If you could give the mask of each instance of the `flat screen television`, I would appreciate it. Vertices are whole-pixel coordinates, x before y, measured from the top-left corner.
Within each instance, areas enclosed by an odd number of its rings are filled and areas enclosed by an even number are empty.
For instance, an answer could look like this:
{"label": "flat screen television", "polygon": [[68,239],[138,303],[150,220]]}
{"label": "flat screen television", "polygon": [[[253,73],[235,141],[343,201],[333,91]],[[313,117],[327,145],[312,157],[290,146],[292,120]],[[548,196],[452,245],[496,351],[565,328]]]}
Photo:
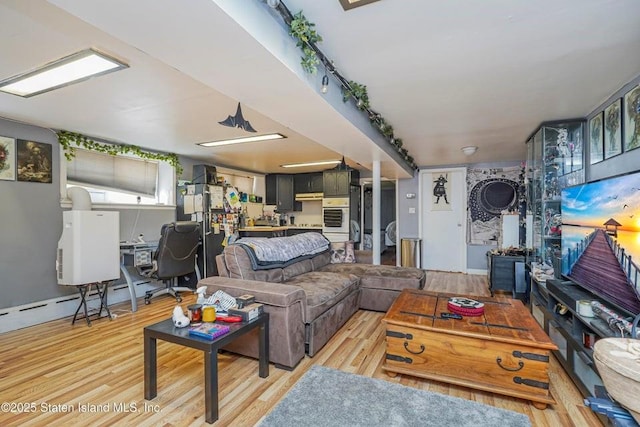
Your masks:
{"label": "flat screen television", "polygon": [[622,175],[569,187],[563,190],[561,198],[562,226],[562,252],[561,273],[563,277],[571,280],[620,309],[633,316],[640,314],[639,280],[638,264],[640,266],[640,171],[634,173]]}

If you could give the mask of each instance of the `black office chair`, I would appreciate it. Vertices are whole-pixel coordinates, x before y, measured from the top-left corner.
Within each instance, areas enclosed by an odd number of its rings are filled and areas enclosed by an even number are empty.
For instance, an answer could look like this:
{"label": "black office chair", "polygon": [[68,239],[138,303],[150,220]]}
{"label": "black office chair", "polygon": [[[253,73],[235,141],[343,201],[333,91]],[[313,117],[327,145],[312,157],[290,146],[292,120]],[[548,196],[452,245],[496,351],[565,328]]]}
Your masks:
{"label": "black office chair", "polygon": [[156,250],[153,257],[153,268],[147,271],[143,275],[165,282],[165,287],[147,291],[145,295],[145,304],[150,304],[152,298],[159,295],[169,294],[176,298],[177,303],[182,301],[179,292],[195,292],[192,288],[174,286],[178,277],[188,275],[195,272],[199,281],[199,271],[197,270],[196,259],[200,236],[200,228],[197,222],[180,221],[162,225],[161,236]]}

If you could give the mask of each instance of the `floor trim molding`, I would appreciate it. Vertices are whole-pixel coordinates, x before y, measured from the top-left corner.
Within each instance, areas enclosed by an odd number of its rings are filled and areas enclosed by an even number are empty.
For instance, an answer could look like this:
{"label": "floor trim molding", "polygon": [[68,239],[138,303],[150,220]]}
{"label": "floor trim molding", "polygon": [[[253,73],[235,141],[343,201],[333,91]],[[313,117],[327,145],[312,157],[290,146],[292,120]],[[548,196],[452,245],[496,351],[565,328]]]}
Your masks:
{"label": "floor trim molding", "polygon": [[[73,316],[80,302],[80,297],[78,293],[7,308],[0,309],[0,333],[12,331],[66,317]],[[129,289],[126,283],[110,285],[108,291],[108,303],[111,308],[113,304],[130,301]],[[87,295],[87,306],[90,311],[97,312],[100,306],[100,300],[96,290],[93,287]],[[144,282],[135,285],[137,299],[144,297],[146,291],[158,287],[153,283]]]}

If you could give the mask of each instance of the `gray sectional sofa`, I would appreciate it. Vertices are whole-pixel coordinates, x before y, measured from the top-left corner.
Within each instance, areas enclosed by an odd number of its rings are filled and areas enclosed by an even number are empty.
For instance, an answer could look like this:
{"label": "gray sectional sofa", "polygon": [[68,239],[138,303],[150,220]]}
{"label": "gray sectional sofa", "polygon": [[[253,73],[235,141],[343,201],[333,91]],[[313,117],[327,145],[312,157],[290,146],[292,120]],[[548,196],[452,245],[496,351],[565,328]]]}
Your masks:
{"label": "gray sectional sofa", "polygon": [[[256,265],[255,255],[240,239],[238,243],[230,245],[216,258],[219,275],[202,279],[198,286],[208,286],[207,295],[219,289],[235,297],[246,294],[254,295],[257,302],[264,304],[264,310],[270,314],[270,361],[280,368],[293,369],[305,355],[314,356],[358,309],[386,311],[403,288],[423,289],[425,280],[425,272],[421,269],[359,263],[332,263],[329,250],[295,258],[279,263]],[[257,338],[251,334],[240,338],[227,347],[229,351],[253,357],[258,357]],[[303,239],[306,233],[294,236],[274,238],[280,246],[285,245],[293,239]],[[356,250],[356,258],[366,257],[365,253]]]}

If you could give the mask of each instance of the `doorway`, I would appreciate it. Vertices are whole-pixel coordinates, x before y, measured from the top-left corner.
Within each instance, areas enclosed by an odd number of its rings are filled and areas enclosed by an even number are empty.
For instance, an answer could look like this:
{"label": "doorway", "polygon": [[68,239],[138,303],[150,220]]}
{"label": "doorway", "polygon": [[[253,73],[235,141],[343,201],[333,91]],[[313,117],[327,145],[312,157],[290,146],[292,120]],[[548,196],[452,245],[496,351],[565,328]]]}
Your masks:
{"label": "doorway", "polygon": [[422,241],[422,269],[452,272],[466,272],[467,253],[466,236],[466,210],[467,206],[466,187],[466,168],[448,168],[445,169],[421,170],[419,184],[421,198],[420,209],[420,234]]}
{"label": "doorway", "polygon": [[[395,254],[396,244],[395,233],[386,233],[387,229],[393,228],[396,220],[396,183],[393,181],[381,181],[380,202],[380,229],[374,231],[380,235],[380,249],[382,254],[381,263],[386,264],[395,265]],[[372,202],[373,189],[372,184],[367,183],[362,186],[363,202],[363,239],[361,248],[367,250],[372,250],[372,241],[374,230],[372,230],[373,216],[373,200]]]}

